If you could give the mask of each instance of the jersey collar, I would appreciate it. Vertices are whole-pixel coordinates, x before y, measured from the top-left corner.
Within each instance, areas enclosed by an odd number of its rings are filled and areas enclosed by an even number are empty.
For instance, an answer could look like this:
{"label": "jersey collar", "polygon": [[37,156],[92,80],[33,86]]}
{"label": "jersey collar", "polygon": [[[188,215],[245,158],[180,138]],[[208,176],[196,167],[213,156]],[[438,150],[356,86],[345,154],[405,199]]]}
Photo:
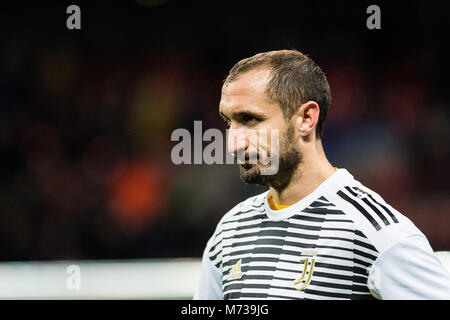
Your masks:
{"label": "jersey collar", "polygon": [[269,191],[266,192],[264,201],[265,211],[267,216],[270,220],[279,221],[289,218],[294,215],[300,212],[321,196],[325,196],[329,193],[336,192],[344,186],[350,184],[352,180],[354,180],[353,176],[345,169],[341,168],[336,171],[328,178],[324,181],[310,194],[287,208],[279,210],[272,210],[269,205],[268,201],[268,197]]}

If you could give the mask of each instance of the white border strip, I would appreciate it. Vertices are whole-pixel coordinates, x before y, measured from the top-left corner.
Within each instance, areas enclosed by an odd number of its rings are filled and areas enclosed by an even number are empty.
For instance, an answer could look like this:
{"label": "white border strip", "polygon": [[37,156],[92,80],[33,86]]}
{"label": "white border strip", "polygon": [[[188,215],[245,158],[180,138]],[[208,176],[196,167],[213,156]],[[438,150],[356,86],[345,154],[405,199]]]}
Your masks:
{"label": "white border strip", "polygon": [[[0,263],[0,299],[191,299],[195,291],[200,275],[201,259],[181,259],[159,260],[85,261],[22,262],[8,262]],[[71,265],[79,266],[79,277],[79,290],[67,283],[73,280],[74,273],[66,273]]]}

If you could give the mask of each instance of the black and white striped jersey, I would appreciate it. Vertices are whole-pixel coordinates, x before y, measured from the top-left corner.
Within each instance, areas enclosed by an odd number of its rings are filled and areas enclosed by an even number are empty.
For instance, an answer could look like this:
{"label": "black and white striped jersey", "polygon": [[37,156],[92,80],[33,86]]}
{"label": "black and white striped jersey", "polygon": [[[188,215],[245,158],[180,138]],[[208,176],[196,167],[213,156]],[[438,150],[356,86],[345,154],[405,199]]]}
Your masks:
{"label": "black and white striped jersey", "polygon": [[193,298],[198,299],[410,299],[419,298],[450,299],[450,275],[435,256],[425,237],[410,220],[389,205],[376,193],[365,187],[344,169],[339,169],[313,192],[287,209],[272,211],[267,200],[268,191],[242,202],[224,215],[206,246],[203,256],[200,284]]}

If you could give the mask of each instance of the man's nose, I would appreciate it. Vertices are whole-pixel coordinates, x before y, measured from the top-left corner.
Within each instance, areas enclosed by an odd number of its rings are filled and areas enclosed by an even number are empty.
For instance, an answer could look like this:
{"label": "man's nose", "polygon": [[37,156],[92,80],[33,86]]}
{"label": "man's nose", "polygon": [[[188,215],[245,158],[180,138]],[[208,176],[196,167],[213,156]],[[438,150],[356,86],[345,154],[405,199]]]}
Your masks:
{"label": "man's nose", "polygon": [[244,152],[248,149],[249,145],[249,138],[246,134],[243,129],[236,129],[230,128],[228,134],[228,152],[235,156],[240,152]]}

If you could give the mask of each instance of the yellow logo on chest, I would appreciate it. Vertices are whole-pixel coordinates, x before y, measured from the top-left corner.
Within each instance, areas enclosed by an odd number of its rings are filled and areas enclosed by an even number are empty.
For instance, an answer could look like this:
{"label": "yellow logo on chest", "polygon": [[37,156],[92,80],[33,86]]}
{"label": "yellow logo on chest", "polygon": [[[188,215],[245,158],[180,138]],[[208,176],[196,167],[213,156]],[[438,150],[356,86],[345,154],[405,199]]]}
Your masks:
{"label": "yellow logo on chest", "polygon": [[302,250],[302,256],[299,261],[303,263],[303,271],[300,277],[300,278],[297,279],[293,281],[294,286],[300,284],[302,284],[298,287],[295,288],[298,290],[302,290],[308,286],[310,284],[315,264],[315,260],[318,253],[317,250],[313,249],[304,249],[306,250]]}

